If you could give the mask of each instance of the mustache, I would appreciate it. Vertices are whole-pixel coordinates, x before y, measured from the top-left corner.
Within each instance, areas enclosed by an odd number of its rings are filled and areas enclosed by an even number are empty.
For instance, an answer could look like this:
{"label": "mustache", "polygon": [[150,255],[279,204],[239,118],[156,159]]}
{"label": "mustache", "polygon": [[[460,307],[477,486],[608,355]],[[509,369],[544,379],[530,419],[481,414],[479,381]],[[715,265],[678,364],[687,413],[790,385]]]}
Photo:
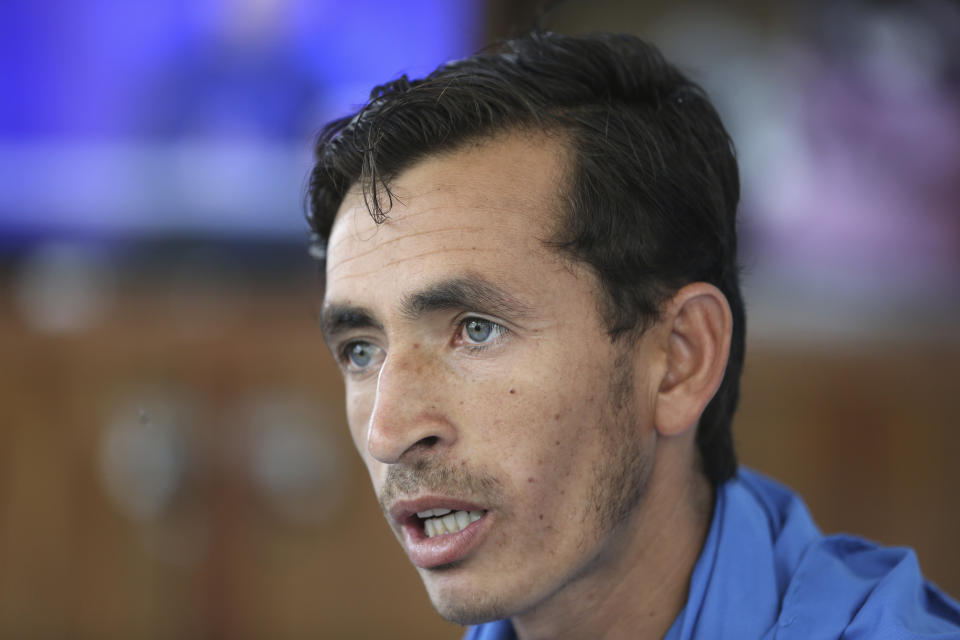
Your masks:
{"label": "mustache", "polygon": [[378,499],[382,510],[387,513],[390,505],[398,499],[409,498],[426,493],[436,493],[476,501],[488,506],[502,503],[504,494],[500,480],[486,472],[467,469],[463,466],[449,466],[435,460],[419,460],[412,464],[396,464],[389,467],[382,490]]}

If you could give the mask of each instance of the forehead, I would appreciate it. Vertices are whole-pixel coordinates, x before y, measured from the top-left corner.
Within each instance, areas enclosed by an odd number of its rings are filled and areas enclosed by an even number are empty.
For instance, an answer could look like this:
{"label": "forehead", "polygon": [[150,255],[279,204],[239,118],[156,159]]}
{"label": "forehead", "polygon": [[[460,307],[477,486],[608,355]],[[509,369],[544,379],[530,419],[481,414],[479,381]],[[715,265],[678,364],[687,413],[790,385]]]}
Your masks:
{"label": "forehead", "polygon": [[558,255],[544,246],[562,212],[559,193],[563,176],[563,149],[559,141],[541,136],[506,135],[428,158],[411,167],[392,181],[393,205],[385,222],[378,225],[372,220],[361,193],[354,189],[344,200],[335,220],[328,245],[326,299],[346,299],[410,289],[434,279],[466,272],[515,281],[517,273],[559,264]]}

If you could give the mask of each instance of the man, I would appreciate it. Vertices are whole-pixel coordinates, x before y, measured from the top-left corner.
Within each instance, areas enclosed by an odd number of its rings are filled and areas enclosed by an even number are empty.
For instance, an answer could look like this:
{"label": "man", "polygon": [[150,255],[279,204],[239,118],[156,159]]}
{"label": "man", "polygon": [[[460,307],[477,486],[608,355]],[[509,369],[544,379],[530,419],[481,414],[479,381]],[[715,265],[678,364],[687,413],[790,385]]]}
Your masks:
{"label": "man", "polygon": [[468,638],[692,638],[960,637],[960,607],[923,580],[910,551],[881,549],[851,538],[822,538],[798,498],[757,474],[737,469],[730,429],[744,352],[744,315],[736,264],[737,169],[727,133],[702,91],[663,59],[653,47],[630,36],[569,37],[540,32],[507,44],[502,51],[450,63],[419,82],[402,79],[374,90],[371,100],[357,115],[331,123],[320,137],[309,192],[315,254],[325,260],[324,335],[344,374],[349,425],[385,514],[442,616],[471,627]]}

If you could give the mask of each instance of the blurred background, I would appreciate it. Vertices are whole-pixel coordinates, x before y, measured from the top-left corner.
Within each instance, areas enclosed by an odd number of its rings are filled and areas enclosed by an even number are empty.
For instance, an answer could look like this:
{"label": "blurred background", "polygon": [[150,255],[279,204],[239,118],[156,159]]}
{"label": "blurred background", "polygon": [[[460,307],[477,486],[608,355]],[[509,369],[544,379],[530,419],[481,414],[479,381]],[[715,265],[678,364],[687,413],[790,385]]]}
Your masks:
{"label": "blurred background", "polygon": [[[318,290],[301,205],[313,136],[324,123],[363,104],[371,87],[404,73],[415,76],[531,25],[539,3],[525,0],[155,0],[151,2],[8,0],[0,4],[0,636],[26,638],[455,638],[462,632],[434,615],[417,577],[383,521],[346,432],[340,380],[315,324]],[[737,144],[743,183],[742,229],[749,344],[736,436],[742,461],[800,490],[823,530],[857,532],[887,544],[914,546],[927,576],[960,597],[960,179],[960,9],[955,2],[736,2],[594,1],[561,4],[543,24],[564,33],[620,29],[649,37],[711,92]]]}

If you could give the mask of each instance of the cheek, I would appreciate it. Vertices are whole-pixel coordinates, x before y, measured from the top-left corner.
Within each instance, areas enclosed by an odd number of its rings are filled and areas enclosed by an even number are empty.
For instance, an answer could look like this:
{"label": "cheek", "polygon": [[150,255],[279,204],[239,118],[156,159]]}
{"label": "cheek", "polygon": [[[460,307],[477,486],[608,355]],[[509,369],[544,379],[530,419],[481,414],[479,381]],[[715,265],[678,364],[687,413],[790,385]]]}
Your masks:
{"label": "cheek", "polygon": [[464,413],[476,425],[477,445],[494,450],[492,454],[507,473],[514,488],[528,495],[541,494],[572,479],[571,475],[577,471],[577,465],[595,459],[596,434],[601,422],[599,395],[591,389],[580,388],[577,393],[566,393],[567,388],[558,385],[557,381],[539,377],[535,383],[520,381],[507,381],[495,392],[485,394],[486,402],[469,403]]}
{"label": "cheek", "polygon": [[362,454],[365,447],[366,431],[370,416],[374,405],[375,395],[364,388],[354,384],[348,383],[345,400],[348,425],[354,444]]}
{"label": "cheek", "polygon": [[375,494],[379,496],[385,481],[387,470],[387,466],[380,462],[367,456],[362,456],[367,468]]}
{"label": "cheek", "polygon": [[385,476],[386,468],[384,464],[376,460],[369,454],[367,446],[367,428],[374,402],[373,395],[362,389],[349,389],[346,394],[346,409],[349,431],[355,447],[368,470],[375,489],[379,490]]}
{"label": "cheek", "polygon": [[598,467],[609,463],[604,446],[610,435],[606,431],[612,428],[609,416],[609,395],[605,386],[609,372],[582,367],[578,370],[584,375],[570,376],[565,371],[551,379],[541,378],[541,383],[528,391],[517,388],[514,396],[518,401],[517,413],[521,418],[524,436],[518,444],[523,450],[523,468],[514,470],[521,489],[556,508],[566,505],[582,504]]}

